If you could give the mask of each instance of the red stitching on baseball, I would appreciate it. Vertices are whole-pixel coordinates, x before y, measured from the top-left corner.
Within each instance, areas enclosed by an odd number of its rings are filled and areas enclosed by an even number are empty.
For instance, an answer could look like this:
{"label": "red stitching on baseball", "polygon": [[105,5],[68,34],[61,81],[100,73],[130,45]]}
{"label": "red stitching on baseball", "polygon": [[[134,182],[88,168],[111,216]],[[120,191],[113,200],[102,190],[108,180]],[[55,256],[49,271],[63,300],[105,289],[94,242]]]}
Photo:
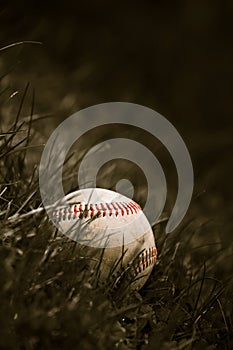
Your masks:
{"label": "red stitching on baseball", "polygon": [[89,212],[88,208],[88,204],[85,204],[84,214],[83,212],[83,214],[86,219],[87,217]]}
{"label": "red stitching on baseball", "polygon": [[157,250],[155,246],[151,248],[142,252],[138,257],[138,263],[134,266],[135,276],[142,272],[143,271],[148,267],[156,262],[157,256]]}
{"label": "red stitching on baseball", "polygon": [[123,217],[125,215],[136,214],[141,208],[137,203],[133,202],[111,202],[113,203],[87,204],[78,204],[70,205],[69,207],[56,210],[52,214],[54,219],[58,221],[64,220],[68,219],[69,221],[73,216],[73,219],[77,218],[77,217],[81,219],[90,217],[91,218],[98,216],[106,217],[107,215],[111,217],[114,213],[117,217],[120,213]]}
{"label": "red stitching on baseball", "polygon": [[82,218],[83,213],[82,204],[80,204],[79,207],[79,218]]}
{"label": "red stitching on baseball", "polygon": [[103,212],[103,217],[105,217],[107,212],[106,208],[105,208],[103,203],[99,204],[101,205],[101,208]]}
{"label": "red stitching on baseball", "polygon": [[123,207],[122,209],[121,203],[117,202],[116,204],[119,208],[121,211],[122,216],[124,216],[124,212],[125,214],[124,209]]}
{"label": "red stitching on baseball", "polygon": [[92,204],[90,204],[90,215],[92,219],[94,215],[94,209]]}
{"label": "red stitching on baseball", "polygon": [[135,206],[133,202],[131,202],[130,201],[129,206],[132,207],[135,212],[136,213],[137,213],[137,209],[136,204]]}
{"label": "red stitching on baseball", "polygon": [[96,216],[100,216],[101,215],[101,211],[98,205],[99,204],[95,204],[96,210],[97,208],[97,212]]}
{"label": "red stitching on baseball", "polygon": [[127,205],[123,202],[120,203],[126,211],[127,216],[129,214],[129,210]]}
{"label": "red stitching on baseball", "polygon": [[112,203],[112,205],[115,211],[115,215],[118,216],[119,212],[119,211],[116,205],[114,204],[116,203]]}
{"label": "red stitching on baseball", "polygon": [[106,203],[106,205],[109,211],[109,215],[112,216],[112,208],[109,203]]}
{"label": "red stitching on baseball", "polygon": [[78,214],[77,206],[75,203],[74,210],[74,214],[76,217],[77,212]]}

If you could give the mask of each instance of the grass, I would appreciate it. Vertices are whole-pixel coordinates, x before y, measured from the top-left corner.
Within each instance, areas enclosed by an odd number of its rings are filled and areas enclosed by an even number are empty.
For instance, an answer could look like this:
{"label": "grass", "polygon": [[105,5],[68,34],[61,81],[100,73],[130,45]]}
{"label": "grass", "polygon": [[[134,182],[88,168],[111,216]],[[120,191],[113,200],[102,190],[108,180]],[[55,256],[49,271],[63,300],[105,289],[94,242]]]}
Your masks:
{"label": "grass", "polygon": [[[177,349],[198,350],[233,349],[232,322],[233,303],[232,299],[233,285],[232,273],[228,267],[232,257],[232,246],[226,245],[219,241],[215,226],[209,222],[199,223],[198,218],[187,217],[182,227],[169,235],[165,235],[163,222],[153,227],[159,254],[157,263],[147,283],[139,293],[127,288],[119,288],[112,290],[97,286],[95,272],[88,270],[76,244],[56,231],[49,221],[42,207],[38,184],[38,170],[39,158],[35,152],[36,146],[40,147],[46,141],[37,137],[36,124],[40,118],[34,116],[35,95],[28,84],[22,94],[16,117],[7,122],[5,116],[1,114],[0,145],[0,252],[1,257],[0,290],[1,309],[0,318],[1,325],[0,350],[23,349],[27,350],[36,349],[117,349],[170,350]],[[26,98],[30,100],[30,116],[25,118],[22,111]],[[203,242],[203,237],[206,233],[212,236],[212,241]]]}

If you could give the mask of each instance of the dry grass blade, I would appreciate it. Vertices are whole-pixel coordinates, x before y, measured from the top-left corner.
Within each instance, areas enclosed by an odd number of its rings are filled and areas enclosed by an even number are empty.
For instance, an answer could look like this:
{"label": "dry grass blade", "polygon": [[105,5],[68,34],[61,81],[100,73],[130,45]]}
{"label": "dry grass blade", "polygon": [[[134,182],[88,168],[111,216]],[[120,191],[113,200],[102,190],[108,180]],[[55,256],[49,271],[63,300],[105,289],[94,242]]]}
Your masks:
{"label": "dry grass blade", "polygon": [[201,281],[200,288],[195,302],[194,307],[192,312],[194,317],[195,317],[196,313],[197,313],[197,309],[200,298],[202,291],[205,278],[206,274],[206,266],[204,261],[203,271],[203,275]]}
{"label": "dry grass blade", "polygon": [[21,111],[22,111],[23,103],[24,105],[25,98],[29,88],[29,85],[31,84],[27,83],[23,93],[23,95],[21,99],[17,114],[15,120],[15,122],[13,126],[13,130],[14,132],[17,126]]}
{"label": "dry grass blade", "polygon": [[0,52],[2,52],[15,47],[18,46],[30,44],[31,45],[42,45],[42,42],[36,41],[18,41],[20,42],[15,42],[11,44],[5,46],[1,48],[0,47]]}

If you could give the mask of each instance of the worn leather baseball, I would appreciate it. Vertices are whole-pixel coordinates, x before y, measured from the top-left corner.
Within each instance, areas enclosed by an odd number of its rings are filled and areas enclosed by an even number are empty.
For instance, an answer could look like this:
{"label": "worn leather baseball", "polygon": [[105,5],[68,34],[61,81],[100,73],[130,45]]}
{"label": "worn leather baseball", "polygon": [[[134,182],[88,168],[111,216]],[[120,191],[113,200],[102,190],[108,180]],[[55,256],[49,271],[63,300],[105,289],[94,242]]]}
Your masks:
{"label": "worn leather baseball", "polygon": [[86,260],[89,267],[96,273],[99,283],[104,284],[104,283],[111,284],[114,288],[123,281],[127,281],[133,289],[140,289],[146,282],[154,266],[157,256],[157,252],[153,232],[149,223],[140,206],[132,200],[116,192],[100,188],[90,188],[73,192],[67,195],[62,203],[57,204],[53,213],[53,220],[62,232],[77,243],[79,247],[80,253]]}

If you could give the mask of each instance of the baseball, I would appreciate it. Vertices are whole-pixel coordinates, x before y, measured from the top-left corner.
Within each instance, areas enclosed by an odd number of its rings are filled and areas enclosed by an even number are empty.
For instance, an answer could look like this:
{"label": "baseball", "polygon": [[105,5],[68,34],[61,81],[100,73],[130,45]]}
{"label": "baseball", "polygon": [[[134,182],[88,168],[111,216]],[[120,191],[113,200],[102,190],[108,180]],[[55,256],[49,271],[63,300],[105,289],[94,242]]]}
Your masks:
{"label": "baseball", "polygon": [[117,287],[117,281],[121,281],[121,277],[127,276],[127,279],[132,288],[138,290],[145,284],[152,270],[156,260],[157,254],[153,232],[149,223],[140,206],[132,200],[116,192],[99,188],[92,188],[75,191],[69,194],[64,198],[63,202],[56,206],[52,213],[53,219],[61,232],[73,240],[77,242],[80,248],[80,253],[86,259],[89,266],[98,276],[99,283],[113,283],[113,287]]}

